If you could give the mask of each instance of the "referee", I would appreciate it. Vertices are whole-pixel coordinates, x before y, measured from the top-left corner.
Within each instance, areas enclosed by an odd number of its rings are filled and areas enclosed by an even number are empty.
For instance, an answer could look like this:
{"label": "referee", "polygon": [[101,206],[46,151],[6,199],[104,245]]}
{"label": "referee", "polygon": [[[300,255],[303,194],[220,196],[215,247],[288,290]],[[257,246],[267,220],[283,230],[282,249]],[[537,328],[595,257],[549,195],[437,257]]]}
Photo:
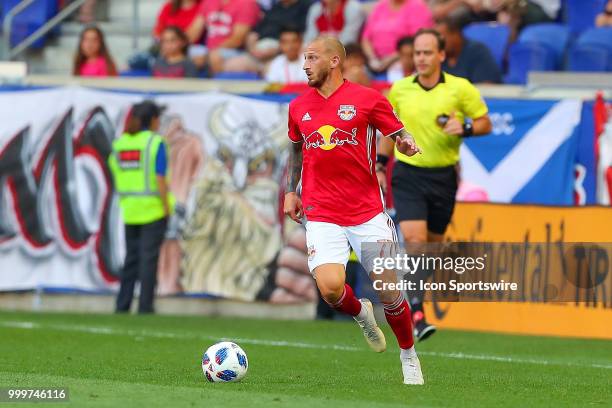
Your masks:
{"label": "referee", "polygon": [[[382,138],[377,159],[376,172],[382,188],[386,187],[385,172],[389,156],[394,152],[397,163],[394,167],[391,182],[394,202],[401,231],[406,244],[441,243],[453,213],[458,185],[457,164],[459,160],[459,151],[463,138],[490,133],[492,127],[488,114],[488,109],[475,86],[467,80],[443,72],[441,66],[445,59],[445,40],[436,30],[422,29],[414,37],[414,58],[416,74],[395,82],[390,90],[389,99],[400,119],[422,150],[424,154],[408,157],[398,152],[390,138]],[[423,340],[435,332],[435,327],[427,323],[423,311],[423,292],[407,293],[411,306],[416,338]],[[429,271],[421,270],[418,277],[424,279]]]}

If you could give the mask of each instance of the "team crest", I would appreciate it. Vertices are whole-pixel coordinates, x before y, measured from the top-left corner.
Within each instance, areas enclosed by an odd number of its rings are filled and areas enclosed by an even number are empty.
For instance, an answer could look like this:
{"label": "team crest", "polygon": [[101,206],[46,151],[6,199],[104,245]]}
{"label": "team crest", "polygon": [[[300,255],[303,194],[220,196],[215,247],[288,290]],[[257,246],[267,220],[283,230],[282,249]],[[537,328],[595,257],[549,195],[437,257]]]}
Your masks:
{"label": "team crest", "polygon": [[309,245],[307,252],[309,262],[313,260],[316,253],[315,247],[312,244],[310,247]]}
{"label": "team crest", "polygon": [[351,120],[352,119],[356,116],[356,110],[354,105],[340,105],[339,109],[338,110],[338,115],[342,120],[347,121]]}

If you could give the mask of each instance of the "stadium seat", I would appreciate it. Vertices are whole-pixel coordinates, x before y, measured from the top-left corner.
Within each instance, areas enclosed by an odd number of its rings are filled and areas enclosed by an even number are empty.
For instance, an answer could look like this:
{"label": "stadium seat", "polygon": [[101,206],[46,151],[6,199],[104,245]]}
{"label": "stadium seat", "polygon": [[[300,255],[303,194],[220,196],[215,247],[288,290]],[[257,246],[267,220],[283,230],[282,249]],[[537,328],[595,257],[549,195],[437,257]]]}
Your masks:
{"label": "stadium seat", "polygon": [[509,56],[508,74],[505,78],[505,83],[518,84],[525,84],[527,81],[527,75],[529,71],[550,71],[555,69],[555,56],[553,51],[549,48],[539,44],[533,43],[523,43],[517,42],[510,47]]}
{"label": "stadium seat", "polygon": [[378,81],[387,81],[387,73],[385,72],[381,72],[383,73],[378,73],[373,76],[373,80]]}
{"label": "stadium seat", "polygon": [[257,73],[249,72],[220,72],[213,77],[213,79],[222,80],[257,80],[261,79]]}
{"label": "stadium seat", "polygon": [[568,27],[564,25],[553,23],[542,23],[540,24],[536,24],[525,27],[518,37],[518,42],[523,43],[537,44],[542,45],[550,49],[554,52],[555,64],[556,67],[560,67],[562,64],[566,48],[567,48],[570,36],[570,31]]}
{"label": "stadium seat", "polygon": [[472,23],[463,30],[464,35],[469,39],[484,43],[489,49],[501,70],[502,67],[504,56],[508,46],[510,35],[510,30],[508,26],[504,24],[490,23]]}
{"label": "stadium seat", "polygon": [[586,46],[576,46],[570,53],[568,69],[572,71],[589,72],[603,72],[612,69],[612,53],[600,47],[597,47],[585,45]]}
{"label": "stadium seat", "polygon": [[119,72],[119,76],[122,77],[150,77],[152,76],[152,72],[150,70],[140,69],[130,69]]}
{"label": "stadium seat", "polygon": [[594,25],[597,14],[603,12],[607,0],[565,0],[565,14],[567,23],[572,33],[578,34],[590,28],[594,27]]}
{"label": "stadium seat", "polygon": [[[43,25],[58,12],[58,5],[57,0],[36,0],[13,19],[11,41],[12,46],[16,45]],[[23,0],[4,0],[1,2],[2,12],[4,16]],[[42,47],[44,44],[44,37],[34,43],[32,47]]]}
{"label": "stadium seat", "polygon": [[603,27],[601,28],[596,28],[590,29],[584,32],[577,40],[576,45],[581,46],[593,46],[602,48],[612,52],[612,27]]}

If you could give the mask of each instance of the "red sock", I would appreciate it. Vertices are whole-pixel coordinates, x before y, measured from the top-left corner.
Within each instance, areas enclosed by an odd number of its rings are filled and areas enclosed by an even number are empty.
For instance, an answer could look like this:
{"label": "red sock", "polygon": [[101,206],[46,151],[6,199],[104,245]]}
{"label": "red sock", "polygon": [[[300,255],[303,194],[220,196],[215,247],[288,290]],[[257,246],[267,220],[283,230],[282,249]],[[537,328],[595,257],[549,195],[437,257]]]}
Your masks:
{"label": "red sock", "polygon": [[358,315],[361,310],[361,303],[355,296],[351,287],[345,283],[343,295],[334,303],[329,305],[333,308],[344,313],[354,316]]}
{"label": "red sock", "polygon": [[384,311],[386,319],[393,331],[397,339],[399,345],[401,349],[408,349],[414,345],[411,312],[407,302],[401,294],[400,295],[397,300],[390,304],[384,304]]}

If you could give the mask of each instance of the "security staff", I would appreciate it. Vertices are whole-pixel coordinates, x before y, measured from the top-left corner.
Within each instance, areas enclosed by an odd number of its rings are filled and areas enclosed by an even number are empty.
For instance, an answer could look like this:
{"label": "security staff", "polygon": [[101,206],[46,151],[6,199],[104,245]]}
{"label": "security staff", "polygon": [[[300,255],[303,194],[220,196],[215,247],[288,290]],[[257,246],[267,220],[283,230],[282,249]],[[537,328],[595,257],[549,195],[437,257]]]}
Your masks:
{"label": "security staff", "polygon": [[139,313],[152,313],[155,288],[158,257],[171,207],[166,178],[167,168],[167,150],[163,138],[156,133],[159,127],[161,113],[163,109],[151,101],[144,101],[132,107],[124,134],[113,142],[113,150],[108,162],[113,176],[116,191],[119,196],[120,204],[125,225],[126,256],[122,272],[120,289],[116,303],[116,312],[128,312],[132,301],[136,280],[140,281]]}
{"label": "security staff", "polygon": [[[456,168],[459,160],[459,151],[463,138],[490,133],[492,127],[487,108],[478,91],[468,80],[451,75],[442,71],[441,67],[445,57],[445,40],[436,30],[422,29],[414,36],[414,57],[416,74],[395,82],[389,93],[389,99],[400,119],[422,150],[422,154],[409,157],[394,150],[396,162],[391,180],[394,203],[401,232],[407,245],[442,242],[444,234],[453,214],[458,183]],[[426,322],[422,307],[423,292],[407,293],[410,300],[416,335],[421,341],[436,331],[434,327]],[[386,184],[385,175],[386,165],[394,149],[393,140],[382,137],[376,168],[378,178],[384,190]],[[428,271],[422,271],[420,278],[425,278]]]}

